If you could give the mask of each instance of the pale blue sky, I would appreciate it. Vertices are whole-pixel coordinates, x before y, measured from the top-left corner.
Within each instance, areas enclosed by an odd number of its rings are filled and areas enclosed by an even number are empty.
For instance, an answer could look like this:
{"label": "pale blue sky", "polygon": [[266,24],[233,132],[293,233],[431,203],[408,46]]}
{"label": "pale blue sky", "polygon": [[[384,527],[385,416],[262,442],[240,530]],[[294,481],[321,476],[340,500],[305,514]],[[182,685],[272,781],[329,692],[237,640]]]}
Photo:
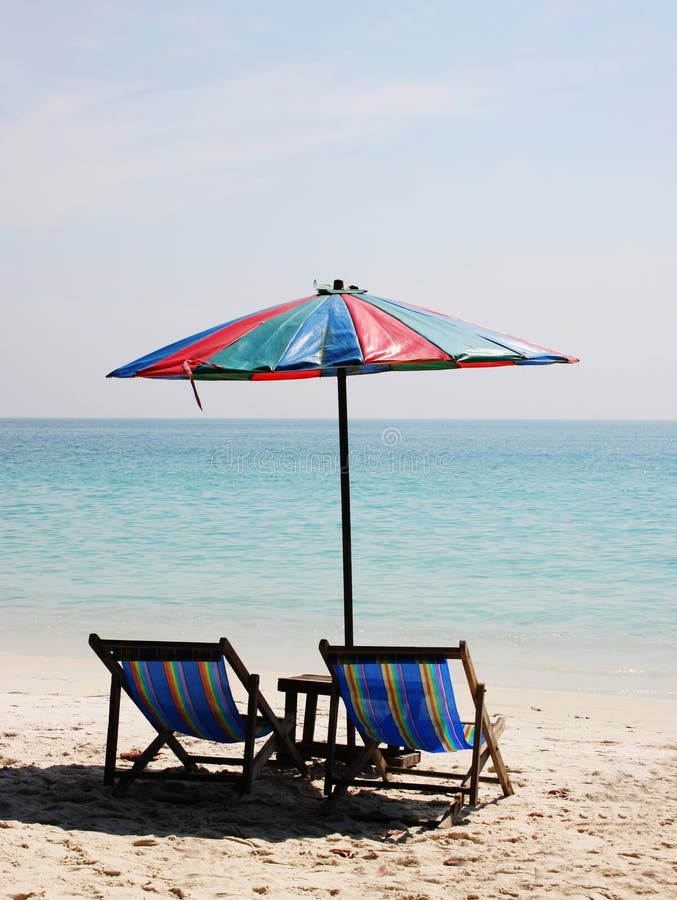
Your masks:
{"label": "pale blue sky", "polygon": [[[0,243],[5,375],[0,416],[198,415],[186,383],[104,380],[106,372],[160,345],[256,309],[312,292],[312,280],[341,276],[378,294],[438,309],[582,357],[581,365],[529,369],[380,375],[349,382],[350,408],[354,416],[675,418],[673,340],[675,332],[677,6],[671,2],[423,2],[297,3],[159,2],[0,2]],[[334,381],[314,383],[205,385],[201,392],[208,416],[334,416]]]}

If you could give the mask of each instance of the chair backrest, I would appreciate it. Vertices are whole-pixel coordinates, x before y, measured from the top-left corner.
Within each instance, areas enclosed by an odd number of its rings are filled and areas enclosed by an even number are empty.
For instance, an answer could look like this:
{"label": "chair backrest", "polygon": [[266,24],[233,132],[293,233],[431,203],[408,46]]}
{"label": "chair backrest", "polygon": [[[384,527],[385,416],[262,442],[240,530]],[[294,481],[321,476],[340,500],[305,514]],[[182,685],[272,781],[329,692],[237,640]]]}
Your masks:
{"label": "chair backrest", "polygon": [[363,737],[394,745],[434,752],[452,751],[472,748],[475,724],[463,724],[458,713],[448,662],[450,658],[459,658],[459,648],[364,648],[333,647],[322,641],[320,649],[335,680],[349,716]]}
{"label": "chair backrest", "polygon": [[239,711],[230,687],[224,652],[224,642],[217,644],[191,644],[164,642],[104,641],[99,639],[96,647],[90,637],[90,643],[115,677],[115,668],[122,676],[121,683],[143,714],[154,724],[176,732],[219,742],[244,741],[246,733],[246,717]]}

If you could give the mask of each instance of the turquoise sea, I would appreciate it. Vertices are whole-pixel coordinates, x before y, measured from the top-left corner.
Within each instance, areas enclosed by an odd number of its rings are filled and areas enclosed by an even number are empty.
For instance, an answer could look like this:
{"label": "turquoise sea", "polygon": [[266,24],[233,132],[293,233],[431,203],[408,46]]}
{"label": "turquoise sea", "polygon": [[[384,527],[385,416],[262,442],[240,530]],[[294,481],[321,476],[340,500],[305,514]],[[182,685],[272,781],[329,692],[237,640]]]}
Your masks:
{"label": "turquoise sea", "polygon": [[[514,421],[361,421],[350,422],[356,642],[442,643],[467,639],[480,674],[491,684],[677,697],[677,557],[676,422]],[[342,638],[342,578],[337,426],[334,420],[14,420],[0,420],[0,614],[0,651],[87,657],[87,636],[213,639],[229,635],[252,669],[321,671],[317,641]]]}

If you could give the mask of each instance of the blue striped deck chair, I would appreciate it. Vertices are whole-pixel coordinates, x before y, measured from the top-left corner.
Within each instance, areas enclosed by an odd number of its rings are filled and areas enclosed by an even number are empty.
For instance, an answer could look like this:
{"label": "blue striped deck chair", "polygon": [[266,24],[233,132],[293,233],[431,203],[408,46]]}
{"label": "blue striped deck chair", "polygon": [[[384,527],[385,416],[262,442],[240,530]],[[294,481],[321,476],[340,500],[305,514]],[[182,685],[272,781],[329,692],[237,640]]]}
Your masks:
{"label": "blue striped deck chair", "polygon": [[[121,796],[135,778],[168,778],[233,782],[241,793],[249,793],[254,779],[276,749],[284,752],[305,778],[309,770],[290,736],[293,726],[292,717],[278,718],[259,691],[259,675],[249,673],[229,641],[223,638],[218,643],[199,643],[156,641],[104,640],[91,633],[89,644],[111,674],[108,728],[103,783],[113,786],[115,795]],[[129,767],[117,767],[117,751],[121,694],[124,690],[158,734]],[[177,733],[221,744],[244,744],[242,756],[215,756],[190,754],[177,738]],[[183,767],[164,770],[147,767],[165,744],[174,753]],[[240,711],[231,691],[229,673],[234,674],[246,691],[246,711]],[[269,739],[256,751],[256,740],[265,737]],[[218,771],[207,770],[206,765],[220,766]]]}
{"label": "blue striped deck chair", "polygon": [[[476,806],[479,781],[500,783],[504,795],[512,795],[513,789],[497,743],[505,725],[502,718],[490,722],[484,701],[485,685],[479,683],[465,642],[447,648],[361,647],[332,646],[324,639],[320,644],[320,651],[331,674],[333,686],[330,711],[324,794],[332,800],[352,785],[453,793],[452,803],[440,822],[451,815],[452,821],[458,817],[467,796],[470,806]],[[433,753],[471,751],[471,766],[463,774],[394,767],[388,760],[388,747],[391,752],[397,748]],[[337,773],[336,740],[339,700],[343,702],[349,723],[356,729],[364,744],[352,761]],[[462,722],[458,712],[448,660],[459,660],[462,664],[474,710],[473,722]],[[495,776],[480,776],[489,757],[493,762]],[[380,780],[363,774],[371,762]],[[393,773],[406,774],[410,781],[392,781]],[[432,778],[439,779],[435,784],[425,781]]]}

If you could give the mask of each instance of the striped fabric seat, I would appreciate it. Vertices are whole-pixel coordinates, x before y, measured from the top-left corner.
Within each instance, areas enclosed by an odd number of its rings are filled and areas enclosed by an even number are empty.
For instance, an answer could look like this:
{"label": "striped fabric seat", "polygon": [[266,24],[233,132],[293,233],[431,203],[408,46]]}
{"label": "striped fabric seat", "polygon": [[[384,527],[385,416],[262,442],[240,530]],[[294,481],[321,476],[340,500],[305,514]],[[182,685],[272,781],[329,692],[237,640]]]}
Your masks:
{"label": "striped fabric seat", "polygon": [[352,660],[344,658],[334,664],[340,693],[351,717],[362,737],[390,745],[414,748],[434,753],[472,749],[475,726],[460,721],[446,658],[393,661],[370,659]]}
{"label": "striped fabric seat", "polygon": [[[149,720],[174,732],[223,743],[245,741],[247,717],[240,713],[233,697],[223,661],[135,661],[123,660],[122,665],[132,697]],[[255,733],[256,738],[269,734],[272,729],[268,722],[260,722]]]}

